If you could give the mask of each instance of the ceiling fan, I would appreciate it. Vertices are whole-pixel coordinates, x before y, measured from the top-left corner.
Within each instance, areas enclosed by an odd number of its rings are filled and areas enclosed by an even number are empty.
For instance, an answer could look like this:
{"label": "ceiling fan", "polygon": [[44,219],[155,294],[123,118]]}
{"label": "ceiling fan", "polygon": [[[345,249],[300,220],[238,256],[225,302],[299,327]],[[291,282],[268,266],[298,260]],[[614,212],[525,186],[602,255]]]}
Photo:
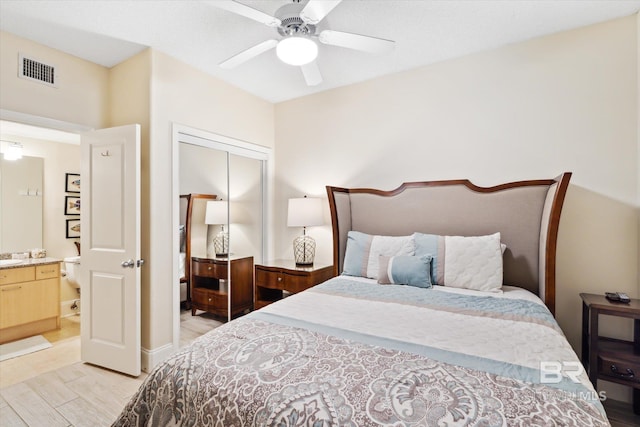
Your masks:
{"label": "ceiling fan", "polygon": [[284,62],[291,65],[300,66],[307,85],[314,86],[322,82],[322,76],[315,60],[318,53],[318,46],[315,40],[323,44],[337,46],[372,53],[380,54],[392,51],[395,45],[394,41],[368,36],[326,29],[318,32],[316,26],[343,0],[308,0],[305,5],[303,0],[293,0],[293,3],[280,7],[273,16],[233,0],[218,0],[209,3],[217,7],[251,19],[276,29],[280,37],[276,39],[269,39],[247,49],[227,59],[218,65],[223,68],[231,69],[263,53],[275,48],[278,57]]}

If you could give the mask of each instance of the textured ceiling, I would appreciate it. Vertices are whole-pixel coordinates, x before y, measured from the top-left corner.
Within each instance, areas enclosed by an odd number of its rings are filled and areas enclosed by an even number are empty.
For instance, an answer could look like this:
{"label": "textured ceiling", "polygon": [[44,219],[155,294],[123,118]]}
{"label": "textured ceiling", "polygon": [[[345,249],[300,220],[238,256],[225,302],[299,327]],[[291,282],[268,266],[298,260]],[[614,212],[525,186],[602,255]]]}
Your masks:
{"label": "textured ceiling", "polygon": [[[277,59],[273,49],[231,70],[223,70],[218,64],[233,55],[264,40],[278,37],[276,30],[259,23],[212,6],[215,1],[139,1],[127,0],[95,1],[0,0],[0,29],[108,67],[113,66],[148,47],[156,49],[271,102],[278,102],[404,70],[532,38],[633,14],[640,10],[640,0],[583,0],[579,1],[563,0],[434,1],[428,0],[344,0],[321,23],[319,28],[357,33],[397,41],[393,53],[379,56],[333,46],[321,45],[317,63],[324,79],[323,84],[308,88],[298,67],[286,65]],[[291,0],[238,0],[246,5],[270,14]]]}

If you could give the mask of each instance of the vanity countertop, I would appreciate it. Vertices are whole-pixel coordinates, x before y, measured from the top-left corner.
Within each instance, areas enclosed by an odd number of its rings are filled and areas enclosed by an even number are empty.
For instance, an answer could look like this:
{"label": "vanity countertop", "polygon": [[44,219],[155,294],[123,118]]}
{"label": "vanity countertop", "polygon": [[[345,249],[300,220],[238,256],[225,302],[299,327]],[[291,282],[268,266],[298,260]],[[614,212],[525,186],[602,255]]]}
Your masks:
{"label": "vanity countertop", "polygon": [[26,267],[31,266],[53,264],[62,262],[60,261],[62,260],[50,257],[46,257],[44,258],[32,258],[21,260],[20,259],[20,263],[5,265],[0,265],[0,269],[6,269]]}

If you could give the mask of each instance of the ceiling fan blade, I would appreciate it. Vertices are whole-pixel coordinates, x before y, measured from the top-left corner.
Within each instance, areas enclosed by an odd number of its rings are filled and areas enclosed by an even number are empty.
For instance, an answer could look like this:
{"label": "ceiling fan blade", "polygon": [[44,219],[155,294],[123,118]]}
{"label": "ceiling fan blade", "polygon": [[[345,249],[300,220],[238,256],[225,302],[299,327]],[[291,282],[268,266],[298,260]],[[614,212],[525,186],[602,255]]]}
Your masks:
{"label": "ceiling fan blade", "polygon": [[324,44],[333,45],[372,53],[381,54],[391,52],[394,48],[396,42],[393,41],[369,36],[330,30],[324,30],[319,35],[319,41]]}
{"label": "ceiling fan blade", "polygon": [[301,66],[302,72],[306,82],[308,86],[315,86],[323,82],[323,79],[318,66],[316,62],[314,61],[309,63]]}
{"label": "ceiling fan blade", "polygon": [[263,12],[245,5],[232,0],[216,0],[207,2],[215,7],[240,15],[264,24],[271,27],[278,27],[281,23],[280,19],[274,17]]}
{"label": "ceiling fan blade", "polygon": [[300,17],[305,23],[315,25],[317,24],[339,4],[343,0],[310,0],[300,13]]}
{"label": "ceiling fan blade", "polygon": [[275,47],[279,43],[275,40],[271,39],[260,43],[235,55],[219,64],[220,68],[230,69],[235,67]]}

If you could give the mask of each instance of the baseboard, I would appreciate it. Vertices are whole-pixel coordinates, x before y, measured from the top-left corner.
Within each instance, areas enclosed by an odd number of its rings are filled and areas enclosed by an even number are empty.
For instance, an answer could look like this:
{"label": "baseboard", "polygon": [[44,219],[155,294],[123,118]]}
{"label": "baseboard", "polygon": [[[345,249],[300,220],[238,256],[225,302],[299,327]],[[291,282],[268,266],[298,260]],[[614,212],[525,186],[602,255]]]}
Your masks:
{"label": "baseboard", "polygon": [[[76,299],[64,301],[61,302],[60,311],[61,317],[69,317],[74,316],[80,314],[80,299],[78,298]],[[77,305],[77,309],[73,309],[71,308],[73,305],[75,301]]]}
{"label": "baseboard", "polygon": [[141,349],[141,370],[148,373],[158,364],[163,361],[172,354],[176,351],[173,344],[169,343],[165,345],[153,350],[151,350],[144,348]]}

